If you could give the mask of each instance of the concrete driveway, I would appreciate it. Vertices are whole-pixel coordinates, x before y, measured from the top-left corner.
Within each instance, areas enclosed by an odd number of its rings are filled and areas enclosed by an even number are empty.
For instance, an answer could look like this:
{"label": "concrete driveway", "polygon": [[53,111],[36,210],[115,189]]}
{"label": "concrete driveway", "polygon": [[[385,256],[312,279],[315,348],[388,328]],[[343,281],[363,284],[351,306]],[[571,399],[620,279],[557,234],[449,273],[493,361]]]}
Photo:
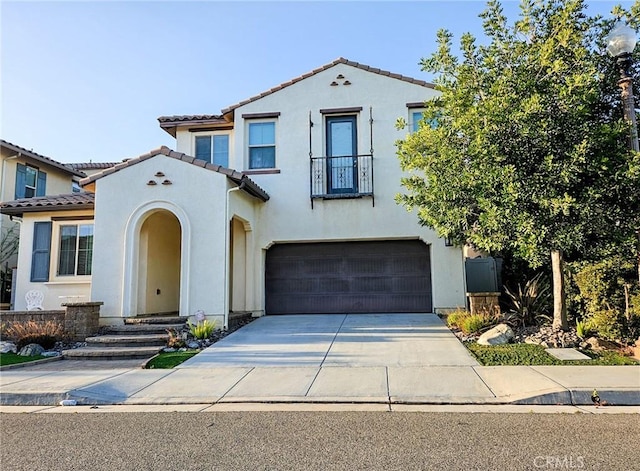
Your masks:
{"label": "concrete driveway", "polygon": [[245,367],[407,367],[434,366],[478,366],[477,362],[437,316],[433,314],[355,314],[351,315],[301,315],[269,316],[258,319],[213,345],[180,366],[180,368]]}

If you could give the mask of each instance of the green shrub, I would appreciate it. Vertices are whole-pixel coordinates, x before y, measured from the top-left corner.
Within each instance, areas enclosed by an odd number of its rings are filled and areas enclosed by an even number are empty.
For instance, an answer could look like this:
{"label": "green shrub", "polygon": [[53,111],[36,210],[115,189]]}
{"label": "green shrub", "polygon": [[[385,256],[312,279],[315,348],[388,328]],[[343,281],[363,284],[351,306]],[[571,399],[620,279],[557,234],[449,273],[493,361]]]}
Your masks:
{"label": "green shrub", "polygon": [[63,331],[62,327],[59,323],[52,321],[48,321],[43,323],[39,323],[32,321],[26,322],[13,322],[6,330],[6,335],[15,342],[18,350],[31,343],[35,343],[41,345],[45,350],[52,349],[57,341],[63,339]]}
{"label": "green shrub", "polygon": [[595,263],[584,263],[578,266],[573,278],[578,292],[575,298],[581,309],[583,319],[600,337],[613,340],[634,340],[640,331],[640,294],[637,287],[637,272],[633,263],[619,256],[613,256]]}
{"label": "green shrub", "polygon": [[203,340],[209,338],[213,332],[215,328],[215,322],[211,322],[205,319],[206,320],[201,321],[194,325],[191,321],[188,321],[189,330],[191,334],[194,338]]}
{"label": "green shrub", "polygon": [[470,313],[463,309],[458,309],[448,314],[446,319],[448,327],[459,328],[459,324],[462,320],[470,315]]}
{"label": "green shrub", "polygon": [[447,325],[452,328],[457,328],[466,334],[476,333],[477,332],[496,323],[497,317],[488,312],[484,312],[473,314],[465,310],[459,309],[447,315]]}
{"label": "green shrub", "polygon": [[636,283],[637,272],[633,263],[618,256],[614,256],[598,262],[581,264],[575,274],[574,279],[579,291],[577,296],[587,313],[591,315],[604,308],[611,308],[618,311],[625,312],[625,285],[632,286]]}
{"label": "green shrub", "polygon": [[577,321],[576,324],[576,331],[578,336],[582,339],[584,339],[591,336],[593,332],[592,331],[593,329],[591,323],[586,321]]}
{"label": "green shrub", "polygon": [[481,330],[494,324],[496,319],[495,317],[487,313],[481,313],[477,314],[472,314],[465,318],[461,323],[459,327],[466,334],[476,333]]}
{"label": "green shrub", "polygon": [[589,319],[589,323],[601,338],[612,340],[620,339],[622,334],[621,329],[622,320],[619,312],[613,309],[602,309],[593,313]]}

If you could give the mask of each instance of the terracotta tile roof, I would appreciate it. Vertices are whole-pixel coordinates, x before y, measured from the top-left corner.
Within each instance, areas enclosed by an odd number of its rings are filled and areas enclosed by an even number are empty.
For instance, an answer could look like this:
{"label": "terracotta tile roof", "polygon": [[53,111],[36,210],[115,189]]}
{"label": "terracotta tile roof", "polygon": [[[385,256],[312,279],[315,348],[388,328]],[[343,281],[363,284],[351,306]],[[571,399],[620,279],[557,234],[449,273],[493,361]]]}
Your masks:
{"label": "terracotta tile roof", "polygon": [[382,69],[376,68],[340,57],[334,61],[272,88],[260,94],[223,109],[221,115],[194,115],[162,116],[158,119],[161,127],[175,137],[175,127],[178,125],[192,124],[227,123],[230,121],[223,116],[232,112],[239,107],[251,103],[319,73],[339,64],[344,64],[364,70],[373,73],[393,78],[429,88],[435,88],[434,84],[421,80],[393,73]]}
{"label": "terracotta tile roof", "polygon": [[215,122],[228,122],[220,115],[174,115],[170,116],[162,116],[157,119],[161,123],[170,123],[187,121],[191,123],[200,121],[204,123]]}
{"label": "terracotta tile roof", "polygon": [[21,154],[24,156],[56,168],[68,174],[83,177],[83,173],[74,169],[69,166],[43,155],[37,153],[4,140],[0,139],[0,146],[13,152]]}
{"label": "terracotta tile roof", "polygon": [[80,163],[70,163],[66,165],[76,170],[81,170],[79,171],[90,169],[105,169],[109,168],[118,164],[120,162],[84,162]]}
{"label": "terracotta tile roof", "polygon": [[58,211],[78,209],[94,209],[95,194],[86,192],[88,193],[74,193],[30,198],[26,198],[0,203],[0,213],[15,216],[22,216],[24,212]]}
{"label": "terracotta tile roof", "polygon": [[174,137],[176,137],[176,127],[182,125],[221,125],[219,124],[230,125],[230,121],[226,120],[222,115],[175,115],[173,116],[162,116],[158,118],[160,125],[160,127]]}
{"label": "terracotta tile roof", "polygon": [[225,175],[231,180],[240,186],[246,192],[251,195],[264,201],[269,200],[269,195],[244,173],[200,160],[188,155],[174,151],[164,146],[137,157],[124,161],[93,175],[83,179],[79,182],[82,186],[86,185],[106,176],[132,166],[161,154],[174,159],[180,160],[199,167]]}

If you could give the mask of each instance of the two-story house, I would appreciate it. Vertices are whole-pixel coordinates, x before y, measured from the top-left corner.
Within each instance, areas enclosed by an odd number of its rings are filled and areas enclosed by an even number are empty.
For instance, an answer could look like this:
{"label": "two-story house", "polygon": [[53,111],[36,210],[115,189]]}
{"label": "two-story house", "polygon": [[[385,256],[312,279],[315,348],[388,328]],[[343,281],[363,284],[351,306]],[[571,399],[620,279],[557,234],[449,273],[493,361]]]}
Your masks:
{"label": "two-story house", "polygon": [[[0,201],[10,201],[18,199],[28,199],[48,195],[72,193],[74,184],[86,175],[50,158],[6,141],[0,139]],[[0,302],[5,306],[10,302],[12,271],[16,269],[18,258],[18,243],[20,232],[20,225],[18,221],[12,219],[8,214],[1,214],[0,219],[0,233],[2,244],[0,250],[0,273],[1,277],[0,296]]]}
{"label": "two-story house", "polygon": [[[463,250],[449,246],[432,231],[419,225],[417,216],[396,204],[394,196],[403,190],[395,142],[412,130],[396,130],[396,118],[403,117],[413,125],[420,119],[422,103],[438,94],[431,84],[341,58],[212,115],[159,117],[160,126],[176,138],[176,151],[163,147],[95,174],[80,182],[90,193],[77,200],[44,201],[40,209],[17,201],[4,205],[2,212],[23,212],[23,226],[30,229],[19,258],[41,282],[24,276],[23,290],[39,282],[52,287],[57,283],[90,283],[90,294],[77,288],[95,301],[103,301],[102,323],[113,323],[138,314],[176,312],[185,317],[200,309],[226,326],[229,312],[251,312],[257,315],[288,314],[433,312],[465,305]],[[58,210],[65,217],[50,217]]]}

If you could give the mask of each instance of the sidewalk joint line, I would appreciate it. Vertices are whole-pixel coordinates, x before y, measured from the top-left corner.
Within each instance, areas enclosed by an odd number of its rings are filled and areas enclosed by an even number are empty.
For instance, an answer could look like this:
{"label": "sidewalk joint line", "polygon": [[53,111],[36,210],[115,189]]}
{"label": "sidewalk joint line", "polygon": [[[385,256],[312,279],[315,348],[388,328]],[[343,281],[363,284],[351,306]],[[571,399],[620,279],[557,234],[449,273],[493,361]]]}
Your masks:
{"label": "sidewalk joint line", "polygon": [[472,365],[471,368],[477,376],[487,388],[496,399],[498,397],[488,384],[484,380],[475,369],[474,365],[473,367]]}
{"label": "sidewalk joint line", "polygon": [[303,397],[307,397],[311,389],[315,383],[319,374],[323,367],[323,365],[342,327],[348,315],[346,313],[332,340],[330,345],[325,354],[314,377],[306,391]]}
{"label": "sidewalk joint line", "polygon": [[345,314],[343,319],[334,336],[329,347],[322,360],[320,364],[320,368],[322,368],[326,359],[328,356],[330,351],[346,320],[349,315],[349,313]]}
{"label": "sidewalk joint line", "polygon": [[248,371],[240,378],[229,388],[228,388],[226,392],[225,392],[212,404],[216,404],[226,397],[227,394],[233,389],[244,379],[248,376],[248,374],[252,372],[257,367],[250,367]]}

